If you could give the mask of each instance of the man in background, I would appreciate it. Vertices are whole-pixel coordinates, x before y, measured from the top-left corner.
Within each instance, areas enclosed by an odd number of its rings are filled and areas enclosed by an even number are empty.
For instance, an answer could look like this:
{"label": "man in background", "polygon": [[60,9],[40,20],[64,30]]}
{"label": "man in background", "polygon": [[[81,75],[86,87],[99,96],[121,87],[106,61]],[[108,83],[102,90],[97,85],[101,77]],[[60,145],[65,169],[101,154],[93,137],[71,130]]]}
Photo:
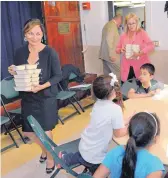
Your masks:
{"label": "man in background", "polygon": [[112,72],[117,75],[117,78],[120,79],[120,55],[116,54],[115,50],[119,40],[119,31],[118,29],[122,23],[122,16],[120,15],[116,15],[113,19],[106,24],[105,25],[102,31],[102,38],[100,50],[99,55],[99,59],[101,59],[103,63],[103,70],[105,75],[106,75]]}

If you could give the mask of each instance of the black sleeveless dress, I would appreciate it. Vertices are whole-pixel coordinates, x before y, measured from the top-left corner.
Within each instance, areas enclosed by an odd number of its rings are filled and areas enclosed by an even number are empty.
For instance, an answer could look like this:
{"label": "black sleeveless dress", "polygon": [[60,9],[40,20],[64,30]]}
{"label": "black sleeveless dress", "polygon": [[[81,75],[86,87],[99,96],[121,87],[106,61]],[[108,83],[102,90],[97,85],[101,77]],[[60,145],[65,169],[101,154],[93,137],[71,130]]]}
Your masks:
{"label": "black sleeveless dress", "polygon": [[[53,130],[58,121],[58,116],[57,103],[56,96],[58,92],[57,84],[59,83],[62,78],[62,76],[60,64],[57,53],[56,54],[55,50],[48,46],[46,46],[39,54],[38,66],[37,68],[41,69],[40,80],[40,84],[43,84],[49,81],[51,83],[51,87],[47,88],[36,93],[28,92],[20,92],[20,96],[22,100],[21,102],[21,106],[23,121],[23,126],[22,128],[24,132],[33,132],[33,131],[26,118],[30,115],[34,116],[34,117],[39,123],[45,131]],[[16,51],[14,61],[14,65],[17,65],[26,64],[29,54],[28,45],[24,45],[24,46],[20,48]]]}

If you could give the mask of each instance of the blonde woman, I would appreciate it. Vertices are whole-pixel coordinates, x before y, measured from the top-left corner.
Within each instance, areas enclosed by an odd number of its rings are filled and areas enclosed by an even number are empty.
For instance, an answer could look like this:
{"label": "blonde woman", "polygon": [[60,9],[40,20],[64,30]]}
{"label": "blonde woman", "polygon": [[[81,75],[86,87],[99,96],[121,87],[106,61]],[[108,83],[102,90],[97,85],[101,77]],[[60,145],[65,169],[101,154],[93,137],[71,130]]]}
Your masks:
{"label": "blonde woman", "polygon": [[[126,16],[125,21],[125,33],[122,34],[120,38],[119,42],[116,48],[116,52],[119,54],[123,54],[121,64],[121,80],[124,82],[129,79],[134,77],[138,78],[140,74],[140,68],[143,64],[148,63],[150,63],[150,60],[148,56],[149,53],[154,50],[154,45],[152,41],[150,39],[147,34],[143,29],[139,27],[139,20],[138,18],[135,14],[131,13],[130,13]],[[139,50],[135,49],[134,48],[134,52],[129,57],[127,56],[128,52],[126,51],[126,47],[128,51],[130,47],[131,49],[132,47],[133,46],[140,49]]]}
{"label": "blonde woman", "polygon": [[[47,173],[51,173],[55,167],[54,161],[52,157],[46,150],[38,139],[33,132],[33,131],[29,125],[27,120],[27,116],[32,115],[35,117],[45,131],[48,136],[52,139],[52,134],[51,130],[55,127],[58,118],[57,111],[57,102],[55,98],[57,91],[57,83],[61,80],[62,76],[60,67],[60,63],[57,54],[54,49],[48,46],[41,43],[44,32],[44,28],[39,19],[30,19],[25,23],[24,28],[24,34],[27,44],[23,46],[16,50],[14,61],[14,65],[29,64],[37,64],[41,70],[40,79],[40,84],[35,86],[34,87],[31,92],[20,92],[21,97],[22,99],[21,104],[23,121],[23,129],[24,135],[35,141],[42,149],[42,153],[40,159],[41,163],[47,160],[46,171]],[[8,68],[8,70],[11,75],[15,75],[13,65]]]}

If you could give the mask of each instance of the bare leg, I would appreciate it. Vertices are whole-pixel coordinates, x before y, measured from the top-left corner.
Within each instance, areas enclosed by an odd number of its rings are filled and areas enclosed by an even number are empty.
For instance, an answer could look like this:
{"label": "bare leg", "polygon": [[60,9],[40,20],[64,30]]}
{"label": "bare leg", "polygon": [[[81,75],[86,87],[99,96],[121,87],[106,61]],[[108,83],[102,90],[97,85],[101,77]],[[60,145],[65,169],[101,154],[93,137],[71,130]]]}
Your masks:
{"label": "bare leg", "polygon": [[[47,168],[52,168],[53,167],[55,163],[54,164],[54,160],[51,154],[47,151]],[[46,133],[51,140],[53,140],[53,136],[51,131],[46,131]]]}
{"label": "bare leg", "polygon": [[32,142],[34,142],[40,146],[42,151],[42,157],[46,157],[47,156],[47,152],[45,148],[41,142],[36,136],[34,133],[35,132],[24,132],[24,136],[26,136],[32,140],[34,141]]}
{"label": "bare leg", "polygon": [[[52,156],[45,148],[41,142],[36,136],[34,133],[35,132],[24,132],[24,135],[30,138],[31,139],[37,144],[41,147],[42,151],[42,157],[46,157],[47,155],[47,168],[52,168],[54,165],[54,161]],[[53,140],[53,136],[51,131],[46,131],[46,133],[51,140]]]}

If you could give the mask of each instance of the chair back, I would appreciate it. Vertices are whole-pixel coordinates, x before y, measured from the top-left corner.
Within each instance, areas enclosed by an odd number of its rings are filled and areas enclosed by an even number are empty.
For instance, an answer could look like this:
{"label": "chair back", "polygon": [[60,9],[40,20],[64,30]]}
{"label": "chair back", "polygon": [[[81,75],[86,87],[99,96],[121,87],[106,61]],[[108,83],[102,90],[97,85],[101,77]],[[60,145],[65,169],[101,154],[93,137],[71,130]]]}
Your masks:
{"label": "chair back", "polygon": [[15,83],[13,77],[6,77],[8,78],[4,78],[1,82],[1,95],[2,95],[7,99],[11,99],[16,97],[19,96],[19,92],[14,90]]}
{"label": "chair back", "polygon": [[128,94],[128,93],[130,89],[135,87],[136,78],[132,78],[134,79],[127,80],[126,83],[125,81],[121,87],[121,92],[124,98],[127,98]]}
{"label": "chair back", "polygon": [[71,73],[69,77],[69,80],[72,80],[76,78],[78,76],[72,72]]}
{"label": "chair back", "polygon": [[58,157],[58,150],[59,146],[56,145],[46,134],[40,125],[37,121],[33,116],[28,116],[28,121],[36,135],[40,140],[44,146],[47,150],[52,155],[54,159],[56,164],[60,164],[62,168],[66,170],[67,172],[76,177],[79,175],[69,167],[63,162],[63,160]]}

